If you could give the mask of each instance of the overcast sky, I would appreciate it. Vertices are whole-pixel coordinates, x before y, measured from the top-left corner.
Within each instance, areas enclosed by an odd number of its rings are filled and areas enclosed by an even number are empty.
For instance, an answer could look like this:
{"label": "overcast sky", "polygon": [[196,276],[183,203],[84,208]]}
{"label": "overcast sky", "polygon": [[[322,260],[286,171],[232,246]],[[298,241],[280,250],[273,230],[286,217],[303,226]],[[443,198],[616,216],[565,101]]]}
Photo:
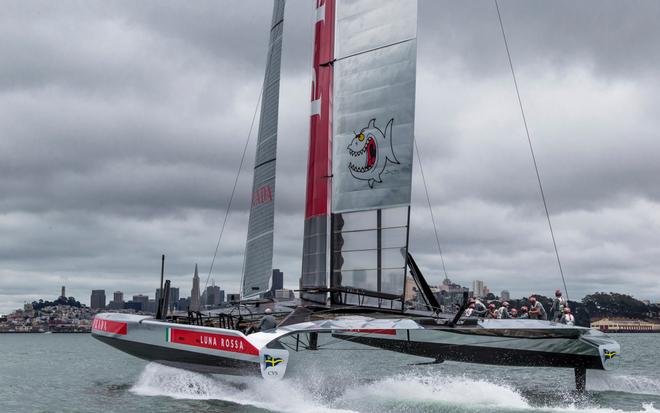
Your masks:
{"label": "overcast sky", "polygon": [[[152,296],[159,280],[160,254],[166,253],[166,274],[187,296],[196,262],[205,281],[264,73],[271,3],[266,1],[4,1],[0,29],[0,312],[7,312],[34,298],[56,299],[61,285],[82,302],[89,303],[90,289],[121,290],[128,296],[140,293]],[[538,2],[502,0],[500,4],[571,298],[597,291],[627,292],[641,299],[660,300],[660,96],[660,3],[656,1],[568,1]],[[517,297],[534,292],[550,295],[561,283],[493,3],[489,1],[419,1],[419,15],[416,131],[449,278],[466,286],[480,278],[498,294],[504,288]],[[309,127],[313,2],[289,0],[285,16],[280,113],[274,266],[285,271],[285,285],[296,289],[301,265],[304,192]],[[211,279],[229,292],[237,292],[246,235],[254,136]],[[414,175],[411,249],[432,285],[444,279],[417,166]]]}

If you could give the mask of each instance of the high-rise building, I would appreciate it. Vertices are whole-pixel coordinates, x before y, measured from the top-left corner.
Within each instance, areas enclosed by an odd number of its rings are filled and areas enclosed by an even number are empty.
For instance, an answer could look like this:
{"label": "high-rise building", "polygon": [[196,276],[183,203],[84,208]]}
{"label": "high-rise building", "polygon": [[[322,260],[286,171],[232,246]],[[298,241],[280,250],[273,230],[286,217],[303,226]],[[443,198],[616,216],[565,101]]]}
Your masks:
{"label": "high-rise building", "polygon": [[189,309],[190,305],[190,298],[179,298],[178,302],[177,303],[177,309],[180,311],[186,311]]}
{"label": "high-rise building", "polygon": [[449,309],[453,308],[452,306],[455,304],[461,305],[463,302],[463,296],[465,292],[469,292],[469,288],[460,285],[452,282],[449,278],[445,278],[442,285],[437,289],[439,289],[439,293],[437,298],[439,303]]}
{"label": "high-rise building", "polygon": [[90,307],[93,309],[105,309],[106,305],[106,299],[105,290],[92,290],[92,292],[90,300]]}
{"label": "high-rise building", "polygon": [[125,305],[123,297],[123,292],[119,291],[115,291],[113,294],[113,300],[109,303],[108,308],[117,310],[119,309],[123,309]]}
{"label": "high-rise building", "polygon": [[284,288],[283,283],[283,272],[278,269],[273,269],[271,291],[273,291],[280,290]]}
{"label": "high-rise building", "polygon": [[227,294],[227,302],[232,303],[236,303],[240,302],[240,294]]}
{"label": "high-rise building", "polygon": [[221,305],[224,301],[224,290],[221,290],[219,286],[212,285],[207,288],[204,294],[205,299],[204,304],[205,306],[216,307]]}
{"label": "high-rise building", "polygon": [[[172,310],[176,308],[179,300],[179,288],[171,287],[170,290],[169,298],[168,303],[169,310]],[[155,300],[157,304],[158,303],[160,299],[161,295],[161,291],[160,288],[156,290]]]}
{"label": "high-rise building", "polygon": [[491,292],[491,291],[485,284],[483,287],[482,293],[482,297],[487,297]]}
{"label": "high-rise building", "polygon": [[475,297],[484,297],[484,285],[483,281],[479,280],[474,280],[473,283],[473,293]]}
{"label": "high-rise building", "polygon": [[137,305],[134,307],[140,307],[138,308],[134,308],[138,311],[147,311],[147,307],[149,302],[149,297],[145,295],[140,294],[138,295],[133,296],[132,301]]}
{"label": "high-rise building", "polygon": [[189,309],[191,311],[200,311],[200,285],[199,287],[200,282],[198,274],[198,267],[196,263],[195,267],[193,279],[193,286],[191,292],[190,304]]}
{"label": "high-rise building", "polygon": [[65,286],[62,286],[61,289],[61,293],[60,298],[66,298],[65,290]]}
{"label": "high-rise building", "polygon": [[501,294],[500,295],[500,299],[504,301],[506,301],[510,300],[510,292],[507,290],[502,290]]}

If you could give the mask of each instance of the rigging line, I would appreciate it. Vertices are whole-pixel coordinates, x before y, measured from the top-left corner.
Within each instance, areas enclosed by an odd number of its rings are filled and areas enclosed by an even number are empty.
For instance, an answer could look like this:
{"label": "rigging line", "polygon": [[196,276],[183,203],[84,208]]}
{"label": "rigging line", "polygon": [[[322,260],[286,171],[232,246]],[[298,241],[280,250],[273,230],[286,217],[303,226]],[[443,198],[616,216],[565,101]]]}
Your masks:
{"label": "rigging line", "polygon": [[442,250],[440,245],[438,233],[437,228],[435,221],[432,207],[426,182],[425,177],[423,170],[421,158],[416,139],[414,139],[415,150],[417,154],[417,158],[420,169],[421,174],[426,196],[427,201],[431,217],[433,227],[435,235],[437,245],[441,260],[443,271],[446,279],[448,279],[445,263]]}
{"label": "rigging line", "polygon": [[249,130],[245,143],[237,172],[235,178],[230,196],[223,220],[212,260],[207,278],[205,283],[204,290],[206,290],[213,268],[217,255],[222,236],[224,231],[231,208],[240,175],[252,133],[259,107],[263,93],[265,78],[261,85],[259,96],[255,108]]}
{"label": "rigging line", "polygon": [[558,266],[566,295],[566,301],[568,302],[569,297],[564,274],[559,254],[547,204],[545,195],[533,147],[527,122],[522,102],[509,48],[507,39],[503,25],[498,0],[494,0],[495,5],[503,39],[513,80],[521,114],[526,134],[533,163],[535,170],[539,188],[545,211],[546,217],[552,240]]}

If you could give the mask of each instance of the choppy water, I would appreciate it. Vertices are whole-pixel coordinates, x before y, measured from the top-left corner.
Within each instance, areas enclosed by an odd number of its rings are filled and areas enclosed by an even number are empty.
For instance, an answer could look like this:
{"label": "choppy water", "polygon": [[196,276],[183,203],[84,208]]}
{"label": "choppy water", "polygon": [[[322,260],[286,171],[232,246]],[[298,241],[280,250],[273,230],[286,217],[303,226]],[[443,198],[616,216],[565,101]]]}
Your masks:
{"label": "choppy water", "polygon": [[0,334],[0,412],[193,412],[372,412],[377,413],[400,412],[586,412],[660,412],[660,361],[656,354],[660,346],[660,335],[616,335],[624,353],[622,367],[614,372],[589,372],[587,396],[579,396],[570,390],[574,387],[572,369],[555,369],[505,368],[446,362],[441,365],[411,367],[408,372],[367,382],[359,381],[341,383],[324,381],[322,376],[312,380],[289,380],[268,384],[258,378],[236,380],[198,374],[147,363],[119,352],[85,335]]}

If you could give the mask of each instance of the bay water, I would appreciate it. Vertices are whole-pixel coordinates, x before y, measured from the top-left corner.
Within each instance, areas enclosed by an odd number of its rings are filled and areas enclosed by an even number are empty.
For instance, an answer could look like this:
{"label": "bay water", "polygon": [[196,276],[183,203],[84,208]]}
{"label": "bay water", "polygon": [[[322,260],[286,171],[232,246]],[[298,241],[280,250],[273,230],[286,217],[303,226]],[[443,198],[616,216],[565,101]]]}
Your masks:
{"label": "bay water", "polygon": [[193,373],[146,362],[125,354],[97,341],[87,334],[0,334],[0,412],[11,413],[54,412],[316,412],[498,412],[660,412],[660,334],[620,334],[612,336],[622,345],[622,366],[614,372],[589,371],[586,395],[574,393],[573,371],[569,369],[535,368],[512,368],[448,362],[437,365],[418,365],[386,377],[327,382],[323,377],[301,380],[290,378],[274,383],[266,382],[259,378],[231,378]]}

